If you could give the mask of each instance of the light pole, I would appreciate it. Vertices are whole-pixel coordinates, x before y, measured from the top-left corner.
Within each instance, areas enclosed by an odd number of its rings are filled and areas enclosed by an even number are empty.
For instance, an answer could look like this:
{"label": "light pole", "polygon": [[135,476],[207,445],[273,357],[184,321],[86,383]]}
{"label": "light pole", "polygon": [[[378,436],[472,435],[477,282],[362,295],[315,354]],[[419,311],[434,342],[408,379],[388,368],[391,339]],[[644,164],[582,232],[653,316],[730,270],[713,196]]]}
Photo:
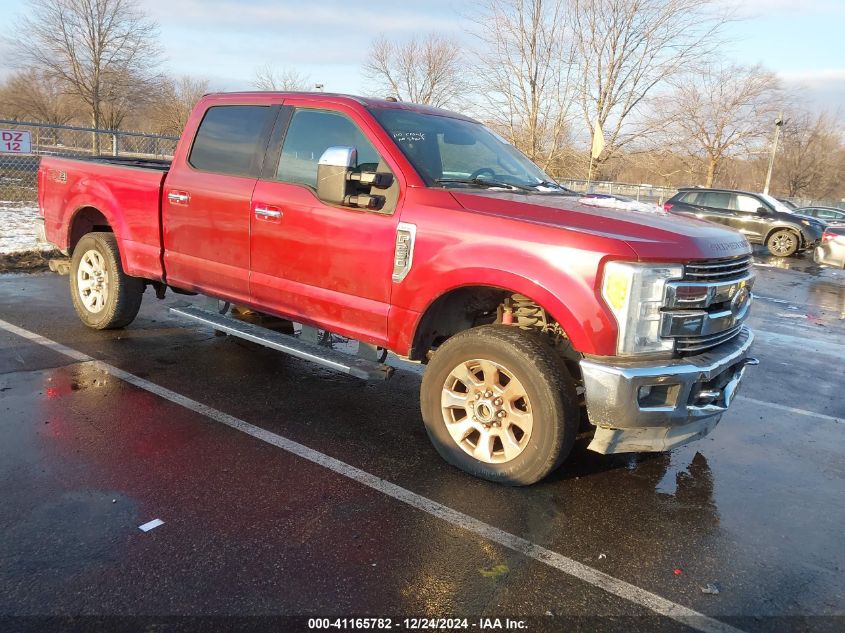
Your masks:
{"label": "light pole", "polygon": [[771,147],[769,162],[763,191],[764,195],[769,193],[770,184],[775,158],[781,128],[783,125],[783,113],[781,110],[775,122],[775,132]]}

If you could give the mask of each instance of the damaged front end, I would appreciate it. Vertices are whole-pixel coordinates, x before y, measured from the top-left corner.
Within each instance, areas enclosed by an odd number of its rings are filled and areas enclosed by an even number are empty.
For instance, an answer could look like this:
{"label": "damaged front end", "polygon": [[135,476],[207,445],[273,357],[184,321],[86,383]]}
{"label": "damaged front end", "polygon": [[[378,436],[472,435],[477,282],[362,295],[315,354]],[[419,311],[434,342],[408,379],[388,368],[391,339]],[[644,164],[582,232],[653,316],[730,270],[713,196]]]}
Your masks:
{"label": "damaged front end", "polygon": [[[744,324],[748,316],[754,279],[750,255],[685,264],[681,275],[667,275],[658,296],[652,296],[660,309],[649,309],[653,331],[659,332],[658,340],[672,351],[673,358],[654,360],[638,360],[632,357],[586,358],[580,361],[588,416],[596,431],[589,448],[600,453],[665,451],[703,437],[715,427],[733,400],[747,367],[759,362],[748,355],[754,335]],[[639,314],[647,313],[638,305]]]}

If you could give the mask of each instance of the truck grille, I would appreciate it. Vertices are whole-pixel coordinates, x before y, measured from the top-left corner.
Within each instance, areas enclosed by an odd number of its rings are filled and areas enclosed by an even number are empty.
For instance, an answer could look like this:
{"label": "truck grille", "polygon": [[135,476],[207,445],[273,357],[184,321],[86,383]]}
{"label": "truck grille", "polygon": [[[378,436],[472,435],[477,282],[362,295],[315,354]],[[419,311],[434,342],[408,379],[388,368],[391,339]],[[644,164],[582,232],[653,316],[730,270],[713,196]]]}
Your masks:
{"label": "truck grille", "polygon": [[742,278],[750,273],[752,260],[751,255],[731,258],[692,262],[685,265],[685,271],[684,280],[698,282],[721,282]]}
{"label": "truck grille", "polygon": [[667,301],[661,326],[662,336],[675,339],[675,351],[682,355],[697,354],[727,342],[739,334],[748,315],[749,294],[754,281],[751,255],[691,262],[684,265],[684,280],[668,282],[667,287]]}
{"label": "truck grille", "polygon": [[676,338],[676,351],[680,353],[697,353],[727,342],[739,334],[742,328],[742,323],[732,328],[717,333],[704,336],[693,336],[680,338]]}

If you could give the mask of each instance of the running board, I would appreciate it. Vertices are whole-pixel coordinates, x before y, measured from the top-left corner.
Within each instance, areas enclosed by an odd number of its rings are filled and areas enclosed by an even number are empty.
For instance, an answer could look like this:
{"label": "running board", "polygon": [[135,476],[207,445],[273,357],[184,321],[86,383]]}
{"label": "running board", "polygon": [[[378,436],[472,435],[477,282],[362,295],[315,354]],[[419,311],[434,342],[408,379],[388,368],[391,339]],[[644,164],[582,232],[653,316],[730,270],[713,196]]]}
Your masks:
{"label": "running board", "polygon": [[375,381],[387,381],[394,369],[387,365],[352,356],[341,352],[232,318],[225,315],[191,306],[170,308],[171,313],[211,327],[226,333],[325,367],[333,370],[366,380]]}

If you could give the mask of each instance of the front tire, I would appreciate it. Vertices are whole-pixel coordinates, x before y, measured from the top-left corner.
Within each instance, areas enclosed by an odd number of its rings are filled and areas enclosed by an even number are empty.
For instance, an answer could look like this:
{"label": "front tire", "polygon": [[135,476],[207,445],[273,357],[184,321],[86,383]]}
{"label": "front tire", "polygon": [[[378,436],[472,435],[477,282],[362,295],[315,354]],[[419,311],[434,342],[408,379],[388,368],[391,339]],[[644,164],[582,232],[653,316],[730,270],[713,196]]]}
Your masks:
{"label": "front tire", "polygon": [[123,271],[116,238],[113,233],[95,232],[84,235],[74,249],[71,265],[70,278],[70,288],[73,305],[79,317],[85,325],[93,329],[116,329],[125,327],[133,321],[139,311],[145,286],[142,279],[128,275]]}
{"label": "front tire", "polygon": [[798,250],[799,244],[799,237],[792,231],[783,229],[774,232],[767,240],[767,246],[770,253],[777,257],[788,257],[792,255]]}
{"label": "front tire", "polygon": [[475,328],[460,333],[447,340],[435,353],[423,377],[421,389],[421,408],[428,435],[439,454],[449,463],[477,477],[509,485],[528,485],[539,481],[559,466],[572,449],[578,429],[579,415],[574,382],[554,354],[553,349],[539,335],[510,326],[495,325]]}

